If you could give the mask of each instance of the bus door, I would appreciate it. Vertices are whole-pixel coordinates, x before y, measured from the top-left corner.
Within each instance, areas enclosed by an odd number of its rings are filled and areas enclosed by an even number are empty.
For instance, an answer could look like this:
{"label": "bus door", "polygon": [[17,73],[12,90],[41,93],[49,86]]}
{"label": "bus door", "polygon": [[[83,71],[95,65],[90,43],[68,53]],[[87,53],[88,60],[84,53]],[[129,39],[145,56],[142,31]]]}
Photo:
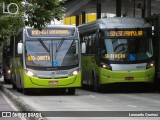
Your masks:
{"label": "bus door", "polygon": [[83,37],[83,42],[85,42],[86,46],[86,53],[84,54],[82,54],[82,69],[83,67],[82,71],[83,83],[84,84],[92,85],[92,74],[93,64],[95,60],[94,52],[93,43],[93,35],[91,34],[88,35],[88,34],[84,36]]}
{"label": "bus door", "polygon": [[82,74],[83,84],[89,84],[90,75],[89,71],[90,73],[89,68],[90,70],[90,56],[89,43],[89,39],[88,35],[84,35],[86,36],[83,36],[83,39],[86,45],[86,53],[82,54],[82,66],[83,70],[82,68]]}

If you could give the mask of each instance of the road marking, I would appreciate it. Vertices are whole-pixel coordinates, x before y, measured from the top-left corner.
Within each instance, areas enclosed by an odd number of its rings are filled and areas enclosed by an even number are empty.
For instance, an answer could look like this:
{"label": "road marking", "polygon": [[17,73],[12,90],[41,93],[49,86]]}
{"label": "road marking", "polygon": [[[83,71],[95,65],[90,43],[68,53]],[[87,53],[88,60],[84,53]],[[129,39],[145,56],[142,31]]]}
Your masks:
{"label": "road marking", "polygon": [[134,107],[134,108],[138,106],[132,105],[126,105],[129,107]]}
{"label": "road marking", "polygon": [[106,99],[104,100],[108,101],[112,101],[114,100]]}

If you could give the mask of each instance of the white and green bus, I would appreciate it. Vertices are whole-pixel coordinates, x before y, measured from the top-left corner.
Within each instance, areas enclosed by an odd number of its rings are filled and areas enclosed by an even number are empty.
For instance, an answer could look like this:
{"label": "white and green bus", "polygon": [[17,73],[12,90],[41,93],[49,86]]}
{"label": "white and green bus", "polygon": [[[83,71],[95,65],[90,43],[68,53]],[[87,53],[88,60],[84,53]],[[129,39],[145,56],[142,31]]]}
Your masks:
{"label": "white and green bus", "polygon": [[80,87],[81,85],[81,63],[80,42],[78,29],[74,26],[64,25],[55,25],[53,26],[49,26],[45,28],[40,31],[29,27],[26,27],[19,31],[15,37],[12,37],[11,44],[11,48],[12,54],[11,58],[12,62],[12,78],[13,88],[17,88],[18,91],[22,89],[24,94],[30,93],[35,90],[39,88],[58,88],[65,89],[68,94],[75,94],[75,88]]}
{"label": "white and green bus", "polygon": [[99,19],[93,22],[84,24],[78,27],[80,33],[80,37],[82,45],[82,76],[83,84],[88,85],[92,85],[96,91],[102,86],[107,84],[116,83],[149,83],[149,84],[154,82],[155,69],[154,62],[154,58],[152,40],[152,33],[151,26],[144,19],[140,18],[128,18],[116,17],[114,18],[105,18]]}

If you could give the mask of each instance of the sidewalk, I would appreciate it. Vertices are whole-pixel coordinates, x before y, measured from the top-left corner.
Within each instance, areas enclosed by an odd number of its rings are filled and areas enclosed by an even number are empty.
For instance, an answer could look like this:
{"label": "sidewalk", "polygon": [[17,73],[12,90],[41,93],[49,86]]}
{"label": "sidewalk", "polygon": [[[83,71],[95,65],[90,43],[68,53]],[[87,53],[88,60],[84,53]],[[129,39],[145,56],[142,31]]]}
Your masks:
{"label": "sidewalk", "polygon": [[[5,112],[15,111],[11,104],[10,103],[7,99],[8,98],[4,98],[6,97],[4,96],[2,91],[0,87],[0,119],[1,120],[21,120],[21,119],[16,117],[14,118],[5,117],[1,117],[2,116],[2,112],[7,111]],[[3,82],[1,77],[0,80],[0,85],[1,87],[2,82]],[[3,115],[4,115],[4,114],[3,113]]]}

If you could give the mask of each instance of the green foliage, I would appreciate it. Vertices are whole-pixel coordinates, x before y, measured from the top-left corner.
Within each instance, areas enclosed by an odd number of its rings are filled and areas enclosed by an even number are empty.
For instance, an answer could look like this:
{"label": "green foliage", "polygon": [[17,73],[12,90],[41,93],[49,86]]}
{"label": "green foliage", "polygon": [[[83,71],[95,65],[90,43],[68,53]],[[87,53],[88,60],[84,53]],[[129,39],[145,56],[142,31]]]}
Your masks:
{"label": "green foliage", "polygon": [[[24,26],[28,26],[33,27],[40,30],[48,24],[49,24],[51,20],[56,19],[60,19],[63,17],[64,9],[60,4],[60,1],[58,0],[25,0],[28,2],[23,2],[26,4],[22,4],[22,2],[22,0],[0,0],[0,45],[3,41],[5,43],[9,42],[10,36],[14,35],[18,30]],[[6,6],[11,3],[16,3],[18,6],[18,14],[13,15],[4,13],[3,8],[3,2],[5,5]],[[17,9],[15,5],[11,5],[10,7],[10,11],[14,13]],[[5,10],[7,9],[6,7]],[[25,16],[24,14],[25,12]]]}
{"label": "green foliage", "polygon": [[49,23],[51,22],[49,21],[55,18],[57,19],[61,19],[64,12],[64,10],[60,4],[60,1],[58,0],[29,0],[26,2],[32,3],[33,6],[28,8],[30,9],[28,10],[26,10],[26,15],[30,17],[29,18],[28,21],[25,21],[25,24],[40,29]]}

